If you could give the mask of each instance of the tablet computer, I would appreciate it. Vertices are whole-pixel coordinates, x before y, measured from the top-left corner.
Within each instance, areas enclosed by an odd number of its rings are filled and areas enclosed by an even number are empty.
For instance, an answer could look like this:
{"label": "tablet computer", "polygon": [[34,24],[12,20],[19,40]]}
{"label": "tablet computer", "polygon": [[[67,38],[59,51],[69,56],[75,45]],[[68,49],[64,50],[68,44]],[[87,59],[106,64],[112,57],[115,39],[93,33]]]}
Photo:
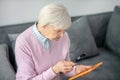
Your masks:
{"label": "tablet computer", "polygon": [[73,80],[79,77],[80,77],[84,76],[88,74],[99,67],[104,63],[102,62],[100,62],[94,65],[90,68],[86,70],[75,75],[70,78],[69,79],[69,80]]}

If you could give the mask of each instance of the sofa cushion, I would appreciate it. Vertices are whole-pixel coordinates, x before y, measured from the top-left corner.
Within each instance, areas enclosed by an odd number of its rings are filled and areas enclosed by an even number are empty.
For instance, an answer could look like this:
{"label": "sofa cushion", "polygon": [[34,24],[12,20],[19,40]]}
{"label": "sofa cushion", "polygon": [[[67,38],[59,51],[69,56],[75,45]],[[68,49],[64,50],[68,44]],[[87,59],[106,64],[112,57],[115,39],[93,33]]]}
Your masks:
{"label": "sofa cushion", "polygon": [[14,51],[16,38],[17,38],[20,33],[14,33],[12,34],[8,34],[8,37],[10,41],[11,45],[10,47],[11,51],[10,58],[11,56],[10,60],[11,58],[11,62],[15,70],[16,73],[17,69],[17,64],[16,64]]}
{"label": "sofa cushion", "polygon": [[0,43],[5,43],[9,45],[10,45],[10,42],[7,34],[4,30],[0,30]]}
{"label": "sofa cushion", "polygon": [[15,40],[16,40],[17,36],[21,33],[16,33],[12,34],[8,34],[9,39],[11,42]]}
{"label": "sofa cushion", "polygon": [[16,38],[18,37],[20,33],[15,33],[13,34],[8,34],[9,39],[11,43],[12,49],[14,52]]}
{"label": "sofa cushion", "polygon": [[73,22],[71,26],[67,31],[70,38],[71,43],[70,50],[70,57],[72,61],[75,61],[83,59],[94,56],[98,54],[97,48],[93,37],[91,32],[90,27],[89,25],[86,17],[82,17]]}
{"label": "sofa cushion", "polygon": [[6,44],[0,44],[0,80],[15,80],[15,73],[9,61],[8,48]]}
{"label": "sofa cushion", "polygon": [[[118,68],[120,65],[120,60],[119,56],[114,55],[113,52],[110,51],[105,49],[106,48],[98,48],[99,54],[99,56],[97,56],[87,59],[83,60],[78,62],[77,64],[89,65],[93,65],[101,61],[103,62],[103,65],[98,68],[90,73],[91,74],[85,75],[87,76],[80,77],[74,80],[119,80],[120,78],[120,68]],[[69,79],[65,77],[61,80],[67,80]]]}
{"label": "sofa cushion", "polygon": [[93,36],[94,36],[97,47],[103,47],[104,45],[106,34],[108,24],[112,13],[110,12],[106,13],[104,13],[89,15],[87,16],[89,24],[90,24],[90,26]]}
{"label": "sofa cushion", "polygon": [[106,38],[106,44],[107,48],[108,48],[114,52],[118,55],[120,56],[120,6],[116,6],[113,13],[108,26]]}
{"label": "sofa cushion", "polygon": [[105,49],[106,48],[100,48],[98,49],[99,51],[99,56],[98,56],[84,60],[81,61],[77,64],[92,65],[93,65],[101,61],[103,62],[103,65],[92,72],[85,77],[81,78],[78,78],[78,80],[119,80],[120,76],[120,68],[117,67],[120,66],[120,60],[119,56],[114,55],[113,52],[110,51]]}

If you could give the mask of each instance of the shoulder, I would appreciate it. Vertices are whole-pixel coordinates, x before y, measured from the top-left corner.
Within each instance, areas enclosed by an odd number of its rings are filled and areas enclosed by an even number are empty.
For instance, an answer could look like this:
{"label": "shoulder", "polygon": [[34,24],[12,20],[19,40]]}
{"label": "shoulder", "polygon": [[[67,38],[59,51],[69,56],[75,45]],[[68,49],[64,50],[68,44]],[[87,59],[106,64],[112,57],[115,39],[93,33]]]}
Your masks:
{"label": "shoulder", "polygon": [[30,49],[31,45],[31,41],[34,41],[31,39],[33,39],[32,26],[28,28],[18,36],[15,43],[15,47],[17,47],[23,49],[23,48],[26,49]]}
{"label": "shoulder", "polygon": [[23,42],[30,40],[30,39],[32,35],[32,27],[27,28],[25,31],[24,31],[17,37],[16,41]]}
{"label": "shoulder", "polygon": [[16,52],[21,51],[26,52],[30,52],[31,48],[30,44],[31,46],[30,42],[31,43],[30,41],[32,40],[30,40],[32,36],[32,27],[30,27],[28,28],[17,37],[15,44],[15,50]]}

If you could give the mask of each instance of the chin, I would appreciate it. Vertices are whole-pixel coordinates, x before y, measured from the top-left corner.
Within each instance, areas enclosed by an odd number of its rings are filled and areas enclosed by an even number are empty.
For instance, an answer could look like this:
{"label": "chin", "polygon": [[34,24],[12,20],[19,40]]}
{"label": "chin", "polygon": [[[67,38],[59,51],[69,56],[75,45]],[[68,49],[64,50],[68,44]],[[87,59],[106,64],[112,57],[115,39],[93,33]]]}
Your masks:
{"label": "chin", "polygon": [[57,41],[61,38],[55,38],[52,40]]}

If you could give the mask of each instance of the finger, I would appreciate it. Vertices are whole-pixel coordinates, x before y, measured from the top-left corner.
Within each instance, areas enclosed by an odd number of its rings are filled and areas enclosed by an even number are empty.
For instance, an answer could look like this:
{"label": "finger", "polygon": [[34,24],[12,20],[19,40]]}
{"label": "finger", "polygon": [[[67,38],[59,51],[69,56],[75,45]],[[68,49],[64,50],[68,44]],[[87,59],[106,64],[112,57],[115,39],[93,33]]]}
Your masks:
{"label": "finger", "polygon": [[71,61],[64,61],[64,63],[68,63],[73,65],[77,64]]}
{"label": "finger", "polygon": [[76,64],[77,63],[69,62],[64,62],[64,65],[67,66],[75,66]]}
{"label": "finger", "polygon": [[91,66],[83,65],[81,64],[80,66],[88,68],[93,67]]}
{"label": "finger", "polygon": [[86,66],[86,68],[91,68],[93,66]]}
{"label": "finger", "polygon": [[72,71],[72,68],[68,67],[67,68],[63,68],[65,69],[61,72],[66,73]]}
{"label": "finger", "polygon": [[90,68],[91,66],[79,65],[76,70],[78,71],[76,71],[77,73],[82,72]]}
{"label": "finger", "polygon": [[66,69],[73,69],[73,67],[71,66],[67,66]]}
{"label": "finger", "polygon": [[67,68],[63,71],[68,72],[69,72],[73,70],[72,68]]}
{"label": "finger", "polygon": [[63,69],[65,70],[70,70],[70,71],[74,68],[72,66],[68,66]]}
{"label": "finger", "polygon": [[93,66],[84,66],[86,65],[82,66],[87,69],[91,68]]}
{"label": "finger", "polygon": [[71,63],[70,64],[75,65],[77,64],[73,62],[69,62]]}

